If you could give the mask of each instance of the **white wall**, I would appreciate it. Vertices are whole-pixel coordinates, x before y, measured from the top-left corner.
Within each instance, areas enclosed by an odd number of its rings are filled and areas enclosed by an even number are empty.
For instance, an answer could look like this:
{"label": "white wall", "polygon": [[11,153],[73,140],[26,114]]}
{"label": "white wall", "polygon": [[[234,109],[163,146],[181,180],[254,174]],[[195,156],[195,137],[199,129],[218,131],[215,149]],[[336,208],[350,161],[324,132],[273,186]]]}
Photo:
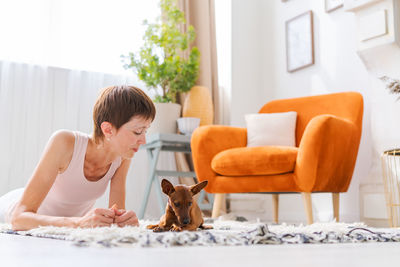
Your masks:
{"label": "white wall", "polygon": [[242,1],[238,0],[232,2],[232,82],[231,105],[231,125],[243,125],[243,114],[257,112],[267,97],[270,91],[264,89],[264,74],[268,77],[272,77],[272,73],[263,71],[266,65],[263,58],[267,51],[264,46],[262,32],[264,32],[264,27],[263,16],[266,15],[263,6],[263,0]]}
{"label": "white wall", "polygon": [[[330,13],[325,12],[324,1],[318,0],[307,0],[273,1],[251,0],[245,1],[233,0],[232,9],[232,39],[233,84],[231,125],[244,126],[244,114],[255,112],[265,103],[273,99],[287,98],[345,91],[359,91],[364,97],[364,110],[363,133],[356,166],[351,184],[348,192],[341,195],[340,206],[340,216],[345,221],[356,221],[360,220],[359,185],[368,175],[371,162],[371,135],[370,130],[371,90],[378,90],[372,86],[371,79],[377,79],[370,75],[356,51],[354,13],[346,12],[341,8]],[[291,73],[286,72],[285,21],[311,9],[314,15],[314,30],[315,64],[304,69]],[[253,208],[255,196],[232,195],[232,207],[238,213],[243,213],[269,219],[272,218],[272,204],[270,195],[258,197],[264,199],[263,203],[255,205],[264,211],[257,213],[245,212]],[[305,221],[305,215],[300,195],[282,195],[280,206],[280,218],[284,221]],[[327,194],[313,194],[314,219],[319,220],[328,220],[332,219],[331,197]],[[248,201],[242,201],[245,197]]]}

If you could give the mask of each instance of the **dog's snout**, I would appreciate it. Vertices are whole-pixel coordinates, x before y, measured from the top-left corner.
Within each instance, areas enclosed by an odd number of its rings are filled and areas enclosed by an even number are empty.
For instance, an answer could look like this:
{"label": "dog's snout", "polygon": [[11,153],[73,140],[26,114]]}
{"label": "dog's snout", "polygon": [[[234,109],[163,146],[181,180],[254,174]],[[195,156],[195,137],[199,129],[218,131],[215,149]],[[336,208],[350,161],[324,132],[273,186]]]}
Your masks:
{"label": "dog's snout", "polygon": [[183,223],[185,225],[189,224],[190,223],[190,219],[188,218],[184,218]]}

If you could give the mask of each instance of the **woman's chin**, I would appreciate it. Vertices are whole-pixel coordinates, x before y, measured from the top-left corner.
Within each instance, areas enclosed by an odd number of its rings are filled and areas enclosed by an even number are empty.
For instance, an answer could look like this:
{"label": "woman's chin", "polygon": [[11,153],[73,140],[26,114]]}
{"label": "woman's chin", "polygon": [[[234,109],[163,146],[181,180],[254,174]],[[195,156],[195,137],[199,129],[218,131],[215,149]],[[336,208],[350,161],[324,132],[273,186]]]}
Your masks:
{"label": "woman's chin", "polygon": [[129,152],[125,153],[122,157],[126,159],[130,159],[133,158],[136,152],[131,150]]}

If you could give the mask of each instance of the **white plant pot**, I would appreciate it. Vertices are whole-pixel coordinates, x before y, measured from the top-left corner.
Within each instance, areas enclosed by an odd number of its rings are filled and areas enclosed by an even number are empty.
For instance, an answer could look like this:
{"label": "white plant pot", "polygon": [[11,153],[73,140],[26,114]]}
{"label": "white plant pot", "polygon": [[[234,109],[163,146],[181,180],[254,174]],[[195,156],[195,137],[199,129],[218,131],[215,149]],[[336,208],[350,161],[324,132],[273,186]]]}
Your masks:
{"label": "white plant pot", "polygon": [[192,117],[184,117],[177,119],[177,123],[180,134],[181,133],[185,135],[191,135],[195,129],[199,126],[200,122],[200,118]]}
{"label": "white plant pot", "polygon": [[155,103],[156,113],[155,118],[147,132],[147,135],[158,133],[177,133],[177,120],[180,116],[181,112],[181,105],[174,103]]}

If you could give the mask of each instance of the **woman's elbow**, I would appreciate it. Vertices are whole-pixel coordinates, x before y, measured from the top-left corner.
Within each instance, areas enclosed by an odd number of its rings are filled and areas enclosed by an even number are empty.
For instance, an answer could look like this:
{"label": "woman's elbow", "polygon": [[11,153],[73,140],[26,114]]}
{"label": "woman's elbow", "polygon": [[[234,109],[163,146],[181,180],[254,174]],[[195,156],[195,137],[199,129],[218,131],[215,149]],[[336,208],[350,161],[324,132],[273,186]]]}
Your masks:
{"label": "woman's elbow", "polygon": [[23,230],[21,226],[20,225],[17,220],[12,220],[11,223],[11,229],[14,231],[19,231]]}
{"label": "woman's elbow", "polygon": [[13,214],[11,217],[10,223],[11,225],[12,230],[16,231],[23,230],[24,230],[21,223],[21,218],[20,214]]}
{"label": "woman's elbow", "polygon": [[14,212],[11,216],[10,221],[11,227],[13,231],[19,231],[30,230],[26,223],[26,219],[24,215],[24,212]]}

